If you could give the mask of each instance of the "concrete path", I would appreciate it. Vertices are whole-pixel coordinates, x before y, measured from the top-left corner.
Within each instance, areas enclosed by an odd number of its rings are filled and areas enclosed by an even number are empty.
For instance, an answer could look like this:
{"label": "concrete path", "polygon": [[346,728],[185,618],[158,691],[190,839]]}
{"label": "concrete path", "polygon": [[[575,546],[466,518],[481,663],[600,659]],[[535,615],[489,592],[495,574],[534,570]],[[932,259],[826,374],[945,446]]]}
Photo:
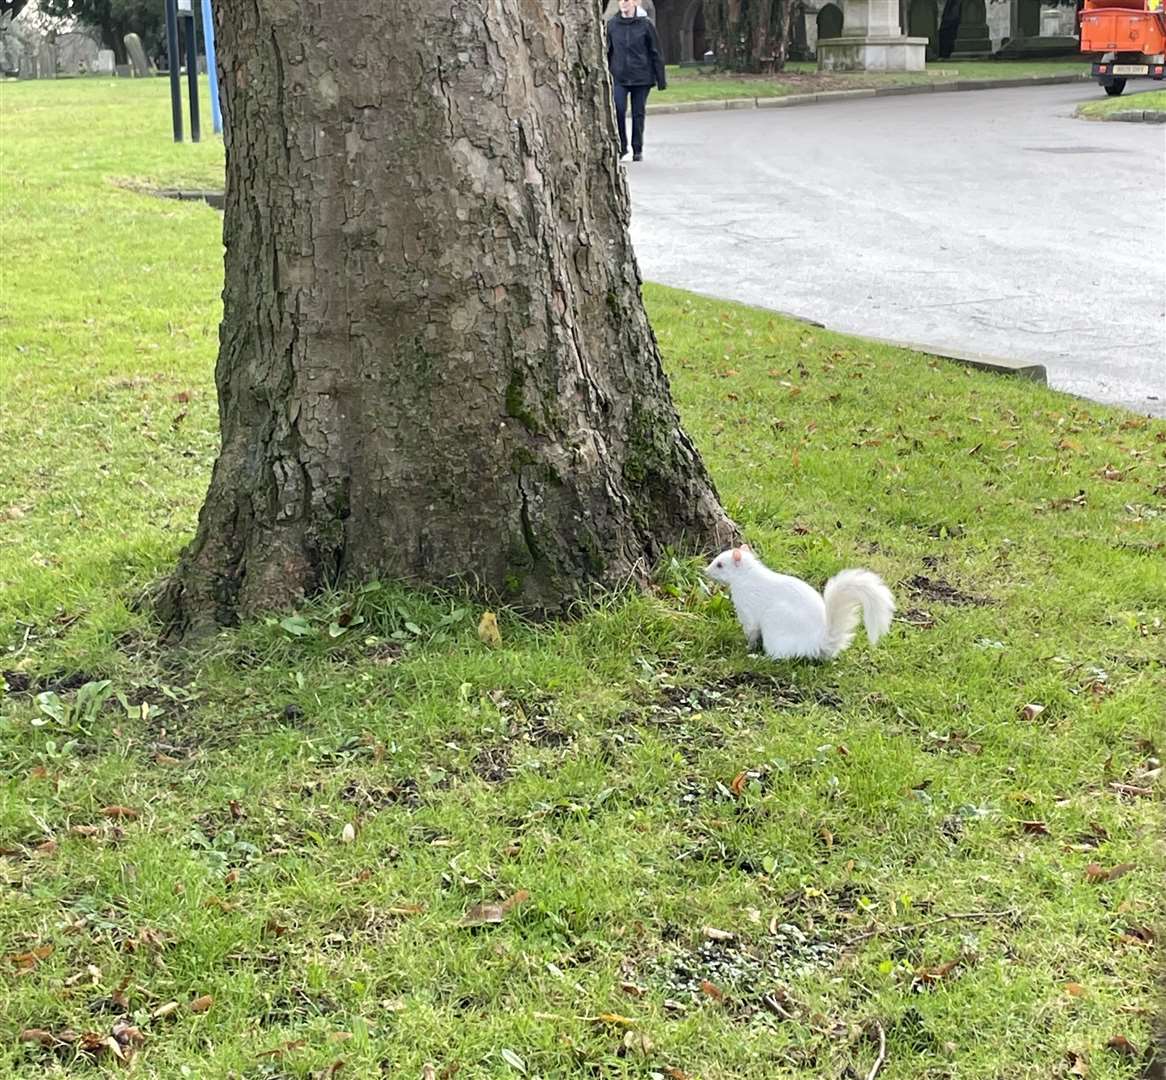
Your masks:
{"label": "concrete path", "polygon": [[1166,417],[1166,132],[1158,125],[1099,124],[1071,118],[1076,105],[1102,93],[1094,84],[1080,84],[857,100],[800,107],[648,116],[645,161],[626,168],[633,199],[632,234],[642,273],[649,280],[808,317],[835,329],[936,348],[1044,363],[1054,388]]}

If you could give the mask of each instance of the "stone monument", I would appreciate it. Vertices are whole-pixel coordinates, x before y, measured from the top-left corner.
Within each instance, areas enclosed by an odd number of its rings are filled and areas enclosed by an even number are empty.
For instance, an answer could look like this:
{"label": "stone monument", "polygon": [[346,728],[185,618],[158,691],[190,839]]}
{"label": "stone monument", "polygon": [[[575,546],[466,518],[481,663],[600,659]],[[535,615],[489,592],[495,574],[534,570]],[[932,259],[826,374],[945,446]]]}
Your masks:
{"label": "stone monument", "polygon": [[907,37],[901,32],[898,0],[845,0],[843,29],[840,37],[820,38],[817,44],[818,68],[822,71],[924,72],[927,41],[926,37]]}
{"label": "stone monument", "polygon": [[149,63],[139,35],[132,32],[124,35],[123,39],[133,70],[134,77],[148,77],[150,73]]}

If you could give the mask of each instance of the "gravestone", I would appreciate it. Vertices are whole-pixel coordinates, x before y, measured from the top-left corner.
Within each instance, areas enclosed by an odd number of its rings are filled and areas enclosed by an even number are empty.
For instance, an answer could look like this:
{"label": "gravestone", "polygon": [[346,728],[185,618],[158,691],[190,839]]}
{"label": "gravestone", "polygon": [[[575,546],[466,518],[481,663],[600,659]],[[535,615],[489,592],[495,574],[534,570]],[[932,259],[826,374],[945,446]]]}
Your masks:
{"label": "gravestone", "polygon": [[36,60],[37,78],[55,78],[57,71],[57,60],[55,47],[50,42],[43,42],[37,52]]}
{"label": "gravestone", "polygon": [[113,50],[105,49],[98,50],[96,70],[99,75],[113,76],[115,71],[115,54]]}
{"label": "gravestone", "polygon": [[119,78],[128,78],[132,77],[132,67],[128,64],[117,64],[115,67],[115,76]]}
{"label": "gravestone", "polygon": [[30,47],[25,46],[19,57],[18,78],[22,80],[37,79],[37,65],[35,53]]}
{"label": "gravestone", "polygon": [[928,38],[928,50],[929,56],[935,57],[937,46],[938,14],[936,0],[911,0],[908,15],[908,33],[912,36]]}
{"label": "gravestone", "polygon": [[819,39],[837,38],[841,35],[843,27],[843,11],[840,7],[832,3],[826,3],[818,12],[816,21]]}
{"label": "gravestone", "polygon": [[984,0],[963,0],[961,7],[961,17],[953,51],[953,58],[986,56],[992,54],[992,45],[986,18],[986,9]]}
{"label": "gravestone", "polygon": [[90,72],[96,69],[98,52],[98,43],[86,33],[72,32],[57,36],[55,42],[57,53],[57,62],[61,73],[74,74],[80,72]]}
{"label": "gravestone", "polygon": [[123,38],[129,58],[133,68],[134,77],[148,77],[150,73],[147,57],[139,35],[133,32],[125,34]]}

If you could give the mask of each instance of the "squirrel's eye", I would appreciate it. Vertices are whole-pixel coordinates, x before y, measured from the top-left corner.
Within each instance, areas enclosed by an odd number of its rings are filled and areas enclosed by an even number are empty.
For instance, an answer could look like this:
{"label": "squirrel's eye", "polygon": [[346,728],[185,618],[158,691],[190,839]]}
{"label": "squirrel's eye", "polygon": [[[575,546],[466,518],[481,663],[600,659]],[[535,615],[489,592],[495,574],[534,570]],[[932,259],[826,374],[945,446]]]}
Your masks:
{"label": "squirrel's eye", "polygon": [[721,561],[717,561],[715,565],[719,568],[723,568],[723,562]]}

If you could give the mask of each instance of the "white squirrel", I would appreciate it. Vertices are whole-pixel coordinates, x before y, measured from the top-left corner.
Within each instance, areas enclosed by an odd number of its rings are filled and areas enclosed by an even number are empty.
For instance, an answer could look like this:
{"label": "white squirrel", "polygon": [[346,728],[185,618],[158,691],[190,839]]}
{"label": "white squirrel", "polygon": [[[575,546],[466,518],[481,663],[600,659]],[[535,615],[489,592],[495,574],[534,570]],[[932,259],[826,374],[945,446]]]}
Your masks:
{"label": "white squirrel", "polygon": [[892,594],[878,575],[865,569],[846,569],[828,580],[821,595],[803,580],[767,569],[746,545],[721,552],[704,571],[714,581],[728,585],[740,624],[751,647],[761,640],[766,655],[774,659],[795,658],[832,659],[849,646],[855,634],[860,612],[872,645],[889,630],[895,606]]}

